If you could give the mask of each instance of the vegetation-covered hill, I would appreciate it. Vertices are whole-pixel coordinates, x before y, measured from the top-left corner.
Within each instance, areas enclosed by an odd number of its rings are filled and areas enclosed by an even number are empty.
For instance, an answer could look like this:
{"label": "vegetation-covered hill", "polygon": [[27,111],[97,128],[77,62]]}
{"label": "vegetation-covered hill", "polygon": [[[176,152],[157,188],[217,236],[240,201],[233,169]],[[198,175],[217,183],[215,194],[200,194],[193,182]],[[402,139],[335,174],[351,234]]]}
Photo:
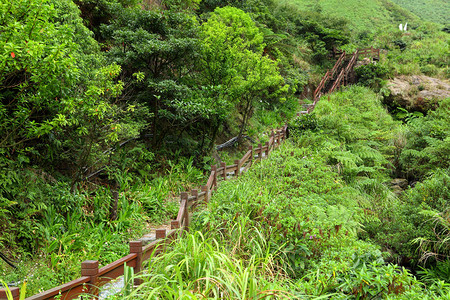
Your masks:
{"label": "vegetation-covered hill", "polygon": [[429,0],[425,1],[421,0],[390,0],[393,2],[417,15],[425,20],[442,24],[446,25],[450,25],[450,2],[445,0]]}
{"label": "vegetation-covered hill", "polygon": [[349,21],[350,27],[358,33],[377,31],[381,27],[388,25],[397,28],[399,24],[407,22],[417,25],[418,18],[413,14],[388,0],[374,0],[372,1],[358,0],[278,0],[282,3],[291,3],[297,5],[302,9],[307,10],[323,11],[325,14],[345,18]]}
{"label": "vegetation-covered hill", "polygon": [[[205,275],[210,269],[220,282],[227,276],[229,289],[236,288],[234,277],[242,275],[242,283],[256,286],[251,274],[257,273],[268,287],[285,289],[287,296],[336,294],[342,297],[434,297],[447,290],[448,244],[448,100],[433,106],[439,109],[424,116],[404,111],[395,121],[380,104],[386,78],[400,74],[422,74],[450,78],[448,34],[432,23],[425,24],[408,12],[384,0],[371,1],[179,0],[97,0],[19,0],[0,2],[0,253],[10,264],[0,261],[0,279],[10,282],[29,278],[28,294],[53,287],[79,276],[80,260],[98,259],[103,266],[127,253],[126,240],[140,235],[151,224],[159,224],[174,216],[178,203],[169,200],[182,189],[199,184],[215,160],[233,161],[233,155],[249,144],[245,137],[256,143],[265,141],[264,131],[289,121],[300,109],[299,97],[314,89],[324,70],[333,65],[332,52],[337,48],[353,51],[364,45],[383,49],[380,62],[361,67],[356,71],[360,85],[322,100],[313,115],[291,122],[293,137],[283,150],[237,185],[227,183],[196,223],[200,232],[188,237],[198,243],[206,235],[205,247],[229,269],[219,275],[216,260],[200,259],[195,277],[188,270],[156,268],[155,284],[165,283],[168,291],[197,291]],[[390,180],[395,176],[403,176],[411,188],[399,198],[390,191]],[[228,152],[215,153],[215,145],[237,135],[239,143]],[[416,268],[425,267],[420,282],[392,262]],[[412,25],[407,33],[398,30],[398,24],[407,21]],[[160,258],[175,263],[180,252]],[[259,245],[243,237],[260,236]],[[277,219],[281,225],[267,227],[268,221]],[[221,261],[224,252],[236,255]]]}
{"label": "vegetation-covered hill", "polygon": [[[169,251],[151,262],[143,285],[127,299],[163,298],[254,299],[447,299],[450,291],[449,275],[448,204],[449,173],[446,165],[437,166],[431,161],[421,161],[422,165],[434,169],[434,175],[410,190],[402,197],[397,197],[389,188],[391,163],[399,154],[399,149],[421,151],[420,140],[431,138],[427,129],[434,127],[445,132],[446,138],[434,137],[426,152],[438,151],[448,143],[449,126],[440,122],[449,116],[449,98],[440,109],[425,119],[418,119],[412,122],[413,134],[417,143],[401,145],[402,136],[408,129],[390,116],[382,106],[376,94],[366,88],[352,87],[319,102],[313,114],[301,117],[290,124],[291,136],[269,159],[259,163],[238,180],[223,182],[204,210],[198,212],[193,219],[193,230],[172,246]],[[432,269],[420,271],[424,283],[420,282],[409,270],[394,263],[402,261],[393,254],[401,252],[411,260],[418,259],[421,253],[429,260],[440,257],[444,260]],[[447,151],[439,158],[449,163],[450,157]],[[421,168],[417,163],[412,168]]]}

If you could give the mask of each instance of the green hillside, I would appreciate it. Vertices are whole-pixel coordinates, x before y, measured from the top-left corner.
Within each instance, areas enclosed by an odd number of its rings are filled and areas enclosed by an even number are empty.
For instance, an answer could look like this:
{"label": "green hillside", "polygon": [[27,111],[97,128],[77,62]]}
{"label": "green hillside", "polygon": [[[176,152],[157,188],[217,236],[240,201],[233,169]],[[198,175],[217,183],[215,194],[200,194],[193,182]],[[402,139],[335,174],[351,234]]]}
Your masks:
{"label": "green hillside", "polygon": [[[125,290],[107,299],[316,299],[450,299],[450,98],[437,102],[426,99],[429,85],[414,78],[407,96],[417,96],[417,103],[437,110],[408,111],[387,101],[388,79],[403,75],[429,75],[441,80],[450,79],[450,34],[442,30],[442,25],[425,21],[388,0],[13,0],[0,2],[0,190],[0,299],[3,285],[22,285],[28,297],[79,278],[83,260],[97,260],[101,268],[112,263],[139,267],[137,254],[121,259],[139,248],[127,244],[160,228],[173,228],[179,216],[189,220],[186,234],[171,233],[179,242],[156,249],[162,255],[150,258],[144,283],[130,294],[133,280],[125,267]],[[336,49],[350,52],[370,46],[380,50],[377,62],[355,67],[355,84],[322,97],[312,113],[304,114],[321,79],[336,63],[336,77],[342,67],[354,65],[335,61]],[[276,151],[254,160],[256,149],[274,139],[274,129],[283,126],[288,136]],[[217,187],[218,175],[233,170],[240,174],[246,158],[252,159],[250,171]],[[207,201],[196,201],[187,213],[178,198],[201,190]],[[96,292],[96,279],[108,277],[103,271],[85,286]],[[408,32],[399,31],[398,23],[410,23]],[[327,76],[328,83],[341,81]]]}
{"label": "green hillside", "polygon": [[391,24],[395,26],[407,20],[410,24],[419,21],[417,17],[408,11],[389,1],[385,0],[376,0],[372,1],[358,0],[280,0],[280,3],[292,3],[298,5],[301,9],[310,10],[322,10],[325,14],[329,14],[338,17],[344,17],[350,21],[350,27],[358,32],[373,31],[378,27]]}
{"label": "green hillside", "polygon": [[443,24],[450,24],[450,2],[446,0],[429,0],[425,1],[419,0],[393,0],[391,1],[412,12],[425,20]]}

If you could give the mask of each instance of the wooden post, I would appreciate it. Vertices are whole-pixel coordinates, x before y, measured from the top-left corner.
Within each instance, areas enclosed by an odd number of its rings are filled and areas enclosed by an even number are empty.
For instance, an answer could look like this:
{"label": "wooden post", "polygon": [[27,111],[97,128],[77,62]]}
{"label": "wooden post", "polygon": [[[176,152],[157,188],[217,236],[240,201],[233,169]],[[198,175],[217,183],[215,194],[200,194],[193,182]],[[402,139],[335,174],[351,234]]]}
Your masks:
{"label": "wooden post", "polygon": [[260,143],[259,142],[258,147],[256,153],[257,151],[258,155],[257,159],[262,160],[262,144]]}
{"label": "wooden post", "polygon": [[236,160],[235,159],[234,164],[238,165],[237,166],[235,171],[235,175],[237,178],[240,174],[240,160]]}
{"label": "wooden post", "polygon": [[176,229],[180,228],[180,226],[179,221],[175,220],[172,220],[171,223],[171,229]]}
{"label": "wooden post", "polygon": [[267,148],[265,152],[265,157],[267,158],[269,154],[269,142],[266,142],[265,145]]}
{"label": "wooden post", "polygon": [[211,167],[211,171],[214,171],[214,177],[213,182],[211,188],[214,188],[214,190],[217,190],[217,165],[212,165]]}
{"label": "wooden post", "polygon": [[191,195],[194,197],[193,201],[193,205],[197,203],[198,199],[198,191],[199,190],[195,189],[191,191]]}
{"label": "wooden post", "polygon": [[205,202],[208,203],[210,199],[209,191],[208,186],[204,185],[206,186],[202,186],[201,188],[203,193],[204,191],[205,193]]}
{"label": "wooden post", "polygon": [[99,293],[97,285],[98,279],[98,272],[99,272],[98,268],[99,264],[98,261],[92,260],[88,260],[81,263],[81,276],[86,276],[91,278],[87,284],[88,288],[88,293],[93,296],[94,296],[95,299],[98,299],[98,295]]}
{"label": "wooden post", "polygon": [[253,147],[251,144],[249,147],[249,151],[251,151],[250,157],[249,160],[250,158],[249,166],[252,166],[253,164]]}
{"label": "wooden post", "polygon": [[[11,292],[13,299],[14,300],[19,300],[20,293],[20,289],[17,287],[12,287],[10,288],[9,288]],[[0,289],[0,300],[7,300],[7,294],[5,289]]]}
{"label": "wooden post", "polygon": [[[138,274],[141,272],[142,264],[142,257],[143,253],[142,248],[143,246],[142,241],[130,241],[129,244],[130,250],[130,254],[135,253],[136,253],[137,257],[136,258],[136,265],[134,268],[134,274]],[[142,279],[138,278],[134,278],[134,285],[139,285],[143,283]]]}
{"label": "wooden post", "polygon": [[189,220],[188,203],[188,193],[186,192],[182,192],[180,197],[181,201],[185,200],[184,213],[184,217],[183,215],[184,221],[184,226],[183,230],[188,230],[189,224]]}
{"label": "wooden post", "polygon": [[156,239],[162,239],[166,238],[166,229],[156,229],[155,235],[156,237]]}
{"label": "wooden post", "polygon": [[[160,239],[165,239],[167,235],[166,229],[156,229],[155,233],[155,237],[157,240]],[[162,245],[157,247],[154,251],[155,254],[153,255],[156,255],[162,252],[165,248],[165,244]]]}
{"label": "wooden post", "polygon": [[223,168],[223,173],[222,177],[223,175],[223,180],[226,180],[227,175],[226,168],[226,164],[225,162],[221,162],[221,168]]}

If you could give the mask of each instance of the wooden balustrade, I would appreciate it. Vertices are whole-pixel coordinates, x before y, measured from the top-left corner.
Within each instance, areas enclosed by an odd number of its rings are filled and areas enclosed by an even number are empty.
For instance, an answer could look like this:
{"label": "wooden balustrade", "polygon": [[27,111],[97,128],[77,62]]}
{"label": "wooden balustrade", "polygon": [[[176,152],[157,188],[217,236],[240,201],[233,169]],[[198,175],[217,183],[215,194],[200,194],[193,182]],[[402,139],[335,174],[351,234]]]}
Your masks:
{"label": "wooden balustrade", "polygon": [[[9,289],[11,294],[10,295],[13,299],[14,300],[19,300],[20,293],[20,289],[17,287],[12,287]],[[7,300],[8,298],[7,291],[4,289],[0,289],[0,300]]]}
{"label": "wooden balustrade", "polygon": [[[88,260],[81,263],[81,277],[67,283],[27,298],[25,300],[76,299],[81,295],[87,293],[96,297],[99,293],[99,288],[106,283],[111,281],[124,274],[124,265],[134,268],[134,273],[138,274],[142,273],[142,266],[143,262],[164,251],[166,245],[178,237],[184,231],[188,230],[190,225],[189,214],[189,207],[195,205],[199,202],[207,202],[210,200],[211,192],[217,188],[219,180],[226,180],[229,175],[239,176],[250,168],[254,162],[268,157],[271,151],[282,143],[286,139],[287,125],[284,127],[271,132],[269,140],[265,145],[259,144],[255,150],[252,145],[240,160],[235,160],[234,164],[228,165],[222,162],[219,168],[215,165],[211,166],[211,172],[206,185],[202,186],[200,193],[198,189],[191,190],[191,195],[187,192],[180,193],[180,207],[176,219],[171,221],[171,230],[161,229],[156,229],[156,240],[143,247],[142,241],[132,241],[128,244],[131,253],[107,265],[100,268],[98,261]],[[19,300],[19,288],[10,288],[14,300]],[[0,300],[7,300],[6,290],[0,288]],[[143,282],[140,278],[136,277],[134,282],[137,286]]]}
{"label": "wooden balustrade", "polygon": [[[365,57],[369,56],[373,59],[379,60],[380,53],[380,49],[376,49],[372,47],[364,49],[360,49],[355,52],[351,54],[347,54],[345,51],[339,52],[335,52],[334,56],[338,59],[330,72],[330,70],[326,72],[313,94],[313,103],[306,111],[307,114],[311,113],[314,109],[317,103],[320,99],[323,94],[330,93],[339,88],[342,84],[346,85],[350,82],[349,78],[353,75],[353,69],[359,57],[363,56]],[[335,80],[331,86],[332,87],[325,91],[323,90],[326,89],[328,83],[333,80]],[[348,64],[344,66],[344,62],[348,60]],[[336,73],[337,75],[335,79]]]}

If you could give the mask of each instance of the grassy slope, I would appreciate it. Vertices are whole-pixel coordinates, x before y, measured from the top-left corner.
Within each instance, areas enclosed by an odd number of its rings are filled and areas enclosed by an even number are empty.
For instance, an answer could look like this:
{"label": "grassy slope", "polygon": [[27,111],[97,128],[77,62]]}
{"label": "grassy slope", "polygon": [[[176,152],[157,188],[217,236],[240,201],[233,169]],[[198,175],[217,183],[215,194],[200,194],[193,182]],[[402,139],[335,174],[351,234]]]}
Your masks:
{"label": "grassy slope", "polygon": [[171,250],[152,260],[142,286],[126,299],[351,299],[446,299],[447,290],[435,286],[426,289],[404,269],[385,263],[379,246],[358,239],[358,234],[365,231],[361,224],[368,222],[383,222],[378,213],[383,207],[395,207],[397,200],[382,183],[387,171],[383,156],[390,155],[392,142],[401,126],[400,122],[394,121],[381,105],[376,94],[365,88],[355,86],[334,94],[327,100],[320,101],[314,113],[291,125],[291,137],[266,160],[255,165],[238,179],[223,182],[203,211],[199,211],[193,216],[191,231],[171,246]]}
{"label": "grassy slope", "polygon": [[447,0],[426,0],[428,1],[420,0],[391,0],[391,1],[404,8],[412,12],[425,20],[443,24],[450,24],[450,2]]}
{"label": "grassy slope", "polygon": [[292,3],[298,5],[300,8],[308,10],[315,9],[318,3],[325,13],[329,13],[330,15],[347,18],[350,22],[350,27],[358,32],[369,31],[375,30],[377,26],[382,26],[391,24],[396,27],[402,22],[409,19],[410,23],[419,19],[416,16],[387,0],[375,0],[371,1],[361,0],[321,0],[317,1],[313,0],[280,0],[280,3]]}

